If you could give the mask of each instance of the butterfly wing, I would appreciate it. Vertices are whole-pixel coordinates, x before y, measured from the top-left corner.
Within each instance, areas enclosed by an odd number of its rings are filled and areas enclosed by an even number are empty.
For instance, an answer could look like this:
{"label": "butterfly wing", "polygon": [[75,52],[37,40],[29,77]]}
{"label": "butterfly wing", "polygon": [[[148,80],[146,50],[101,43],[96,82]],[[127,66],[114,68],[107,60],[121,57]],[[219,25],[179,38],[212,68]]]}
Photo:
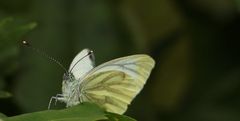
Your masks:
{"label": "butterfly wing", "polygon": [[87,74],[80,85],[80,91],[81,95],[80,96],[81,102],[86,102],[84,101],[92,102],[96,103],[106,109],[107,111],[120,114],[124,113],[126,110],[128,105],[140,91],[143,87],[151,72],[155,64],[154,60],[150,57],[146,55],[134,55],[120,58],[110,61],[99,66],[94,69]]}
{"label": "butterfly wing", "polygon": [[70,65],[69,70],[69,72],[73,74],[76,79],[78,79],[82,77],[86,74],[92,69],[94,68],[94,56],[92,51],[88,49],[83,49],[82,51],[78,53],[76,57],[75,57]]}

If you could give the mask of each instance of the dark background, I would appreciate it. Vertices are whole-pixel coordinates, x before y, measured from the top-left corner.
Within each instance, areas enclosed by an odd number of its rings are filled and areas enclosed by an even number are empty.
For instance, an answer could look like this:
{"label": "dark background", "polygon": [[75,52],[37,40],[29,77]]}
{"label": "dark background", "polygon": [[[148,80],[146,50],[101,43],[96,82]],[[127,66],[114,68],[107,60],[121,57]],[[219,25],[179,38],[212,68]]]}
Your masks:
{"label": "dark background", "polygon": [[[0,0],[0,19],[3,20],[9,17],[13,17],[13,23],[3,28],[0,23],[0,36],[0,89],[11,93],[13,97],[0,99],[0,112],[10,116],[35,111],[46,110],[50,97],[61,92],[62,75],[65,72],[55,64],[29,49],[21,46],[20,40],[26,39],[37,48],[41,49],[61,62],[66,67],[68,67],[74,56],[84,48],[91,48],[95,53],[97,65],[115,58],[138,53],[145,53],[150,55],[156,60],[156,66],[153,71],[150,78],[142,91],[129,107],[126,114],[140,121],[240,121],[240,115],[240,41],[240,0],[187,0],[183,1],[171,0],[20,0]],[[38,24],[35,28],[30,24],[25,32],[20,34],[14,30],[19,26],[34,22]],[[30,29],[34,28],[31,32]]]}

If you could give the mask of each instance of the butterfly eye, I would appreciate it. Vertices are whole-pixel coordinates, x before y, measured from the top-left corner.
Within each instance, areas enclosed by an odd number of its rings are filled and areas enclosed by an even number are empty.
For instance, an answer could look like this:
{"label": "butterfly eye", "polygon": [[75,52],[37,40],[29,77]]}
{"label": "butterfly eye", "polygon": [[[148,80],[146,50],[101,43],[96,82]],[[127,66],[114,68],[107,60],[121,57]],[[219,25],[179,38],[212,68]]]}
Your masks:
{"label": "butterfly eye", "polygon": [[63,80],[69,80],[69,78],[68,74],[64,73],[63,78]]}
{"label": "butterfly eye", "polygon": [[70,81],[74,81],[75,79],[74,75],[72,73],[68,73],[66,76],[66,78]]}

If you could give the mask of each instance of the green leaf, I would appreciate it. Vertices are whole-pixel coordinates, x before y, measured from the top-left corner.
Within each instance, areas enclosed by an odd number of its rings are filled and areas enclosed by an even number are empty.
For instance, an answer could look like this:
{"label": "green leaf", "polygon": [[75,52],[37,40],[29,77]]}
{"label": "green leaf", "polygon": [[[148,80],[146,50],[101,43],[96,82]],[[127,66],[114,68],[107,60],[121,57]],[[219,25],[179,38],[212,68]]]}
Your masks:
{"label": "green leaf", "polygon": [[83,103],[76,106],[70,108],[59,110],[49,110],[31,113],[25,114],[20,115],[11,117],[3,117],[1,118],[5,121],[95,121],[99,120],[104,121],[137,121],[127,116],[117,114],[106,112],[103,109],[96,105],[91,103]]}
{"label": "green leaf", "polygon": [[25,114],[20,115],[6,118],[3,118],[4,121],[89,121],[102,120],[107,119],[107,118],[103,109],[100,108],[94,104],[88,103],[85,103],[69,108],[61,110],[49,110],[37,112]]}
{"label": "green leaf", "polygon": [[112,113],[107,113],[106,116],[108,117],[108,121],[137,121],[134,119],[124,115],[120,115]]}
{"label": "green leaf", "polygon": [[0,92],[0,98],[8,98],[12,96],[9,92],[1,91]]}

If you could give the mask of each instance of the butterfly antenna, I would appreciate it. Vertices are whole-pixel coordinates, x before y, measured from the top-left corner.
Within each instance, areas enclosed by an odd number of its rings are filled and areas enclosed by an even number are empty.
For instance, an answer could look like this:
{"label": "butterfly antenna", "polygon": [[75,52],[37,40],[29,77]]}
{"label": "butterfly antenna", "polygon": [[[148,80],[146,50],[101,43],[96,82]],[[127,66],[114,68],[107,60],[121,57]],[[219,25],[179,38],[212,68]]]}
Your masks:
{"label": "butterfly antenna", "polygon": [[66,68],[58,61],[44,52],[36,48],[35,48],[29,43],[25,40],[23,40],[22,43],[23,45],[31,49],[42,56],[47,58],[53,62],[57,64],[67,73],[68,72]]}

